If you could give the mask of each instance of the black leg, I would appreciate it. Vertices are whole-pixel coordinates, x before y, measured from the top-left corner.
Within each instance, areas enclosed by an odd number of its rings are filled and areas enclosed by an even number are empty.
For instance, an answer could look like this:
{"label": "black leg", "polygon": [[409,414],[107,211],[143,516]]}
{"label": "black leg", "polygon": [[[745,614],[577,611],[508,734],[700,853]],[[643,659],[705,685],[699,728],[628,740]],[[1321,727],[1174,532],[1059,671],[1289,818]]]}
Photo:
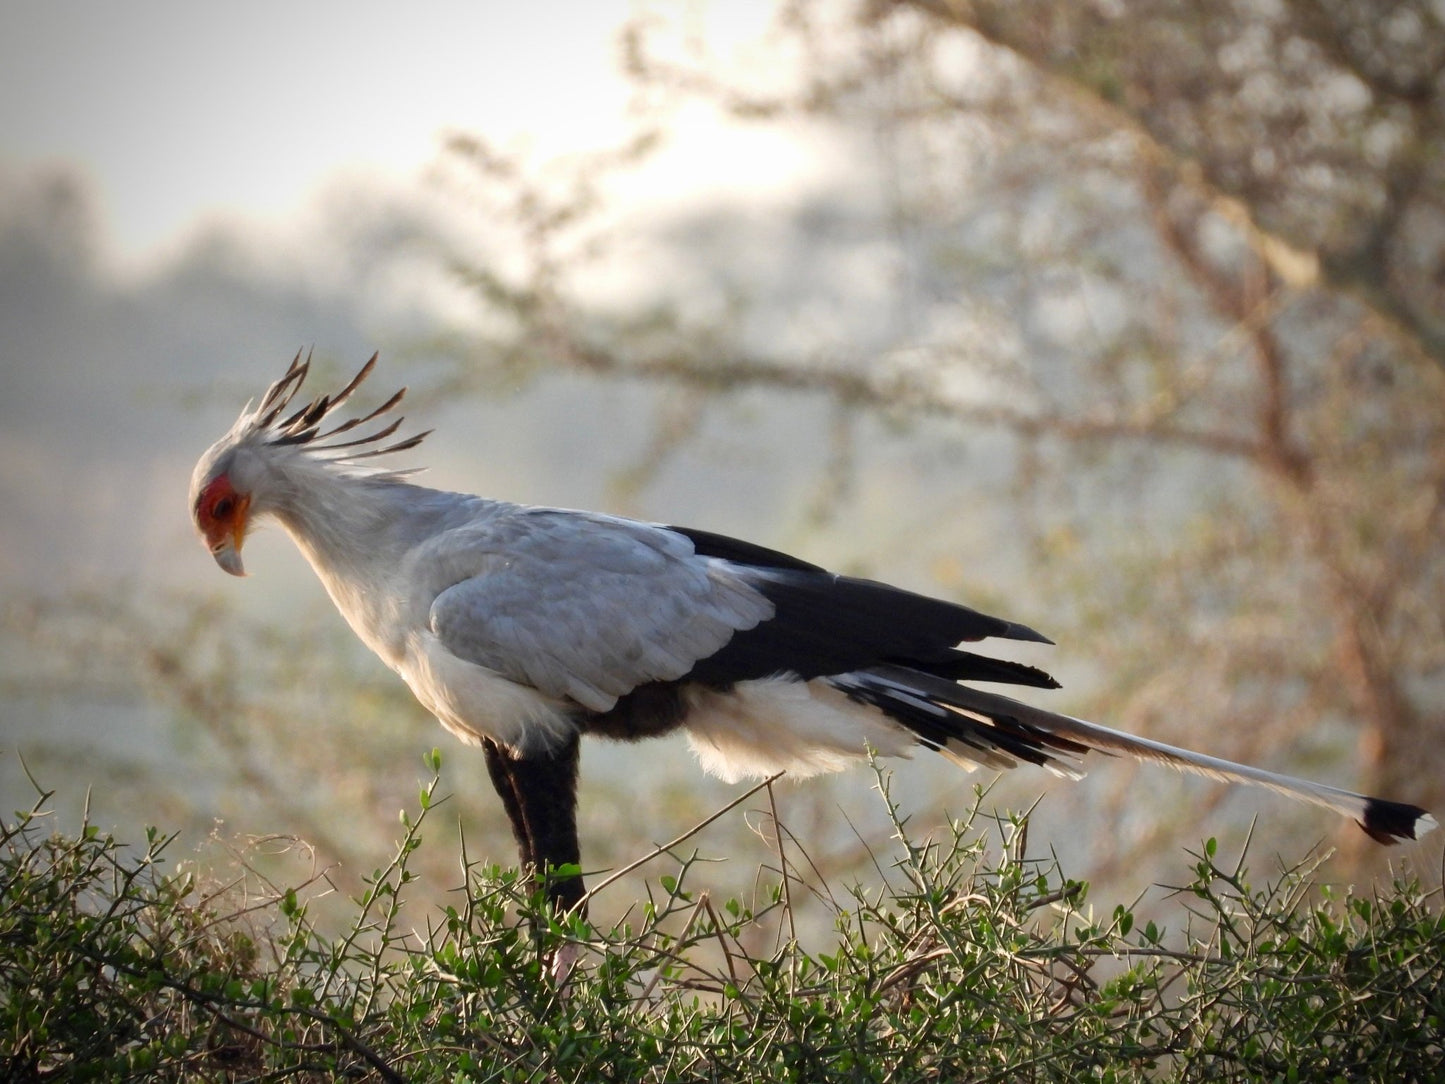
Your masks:
{"label": "black leg", "polygon": [[521,865],[524,870],[534,868],[535,862],[530,836],[514,788],[511,772],[514,761],[510,753],[488,738],[483,738],[483,747],[490,779],[502,802],[518,846]]}
{"label": "black leg", "polygon": [[549,899],[559,911],[568,911],[580,904],[584,891],[582,877],[552,878],[549,871],[563,865],[580,864],[580,851],[576,823],[576,788],[580,741],[575,733],[565,744],[548,754],[519,757],[488,739],[483,742],[489,773],[510,820],[523,865],[545,886]]}

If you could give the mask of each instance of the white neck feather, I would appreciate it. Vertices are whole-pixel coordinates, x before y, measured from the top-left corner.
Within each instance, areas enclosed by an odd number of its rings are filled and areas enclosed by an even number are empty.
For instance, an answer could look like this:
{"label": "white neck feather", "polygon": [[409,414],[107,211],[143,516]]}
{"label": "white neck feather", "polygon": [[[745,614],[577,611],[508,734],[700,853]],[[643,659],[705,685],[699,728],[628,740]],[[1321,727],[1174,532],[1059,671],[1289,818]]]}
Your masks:
{"label": "white neck feather", "polygon": [[359,475],[342,470],[302,453],[293,452],[270,459],[264,479],[253,491],[253,514],[274,514],[310,563],[343,616],[362,639],[388,662],[394,662],[402,644],[393,642],[398,628],[397,600],[407,596],[396,585],[406,553],[436,530],[448,506],[455,507],[461,499],[383,476]]}

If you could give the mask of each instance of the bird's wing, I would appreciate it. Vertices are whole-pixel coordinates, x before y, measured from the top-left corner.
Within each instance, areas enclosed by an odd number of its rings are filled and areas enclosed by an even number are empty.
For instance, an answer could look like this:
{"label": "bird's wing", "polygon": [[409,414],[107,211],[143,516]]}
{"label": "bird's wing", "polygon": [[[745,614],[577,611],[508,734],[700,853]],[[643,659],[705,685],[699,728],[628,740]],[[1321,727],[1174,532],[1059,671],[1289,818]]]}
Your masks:
{"label": "bird's wing", "polygon": [[955,680],[987,680],[1050,687],[1058,685],[1047,674],[1033,668],[953,649],[958,644],[992,637],[1049,643],[1048,639],[1031,628],[962,606],[869,580],[838,575],[779,552],[704,531],[676,526],[668,529],[687,538],[699,555],[716,558],[739,570],[774,606],[773,618],[732,638],[719,652],[701,661],[690,676],[705,683],[724,684],[785,672],[803,679],[840,674],[886,662],[922,665],[926,671]]}
{"label": "bird's wing", "polygon": [[729,562],[697,554],[688,538],[661,527],[599,515],[548,509],[520,508],[485,523],[452,531],[438,542],[436,560],[454,571],[455,582],[437,595],[428,614],[431,630],[451,653],[557,698],[568,698],[594,711],[610,711],[619,697],[648,682],[677,680],[690,672],[698,661],[716,653],[739,631],[751,628],[773,615],[774,605]]}

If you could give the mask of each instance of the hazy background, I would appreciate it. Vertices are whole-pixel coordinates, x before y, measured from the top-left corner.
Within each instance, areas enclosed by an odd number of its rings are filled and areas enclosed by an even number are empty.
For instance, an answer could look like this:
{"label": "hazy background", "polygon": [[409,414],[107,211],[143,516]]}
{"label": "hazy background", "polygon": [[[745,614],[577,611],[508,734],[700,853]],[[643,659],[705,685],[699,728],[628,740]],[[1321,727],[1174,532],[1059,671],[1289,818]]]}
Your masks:
{"label": "hazy background", "polygon": [[[265,7],[5,5],[0,18],[0,591],[5,604],[0,803],[12,810],[34,801],[20,756],[71,824],[85,803],[102,826],[180,828],[179,848],[295,833],[350,877],[381,862],[434,744],[473,852],[512,862],[512,845],[475,753],[456,745],[353,643],[289,541],[273,530],[247,544],[248,580],[224,577],[193,537],[185,494],[193,460],[303,347],[332,382],[380,349],[373,400],[409,383],[430,484],[529,502],[595,508],[737,534],[839,567],[970,601],[1049,631],[1061,646],[1021,653],[1067,680],[1045,703],[1203,749],[1427,803],[1441,800],[1441,528],[1445,227],[1438,5],[1361,32],[1349,11],[1242,5],[1207,27],[1146,3],[1128,25],[1108,4],[979,6],[973,26],[935,4],[566,4]],[[1177,845],[1216,835],[1238,847],[1255,812],[1267,853],[1341,841],[1341,877],[1383,868],[1325,815],[1152,770],[1099,763],[1081,785],[1026,771],[990,796],[1010,808],[1040,802],[1031,843],[1129,895],[1179,867]],[[584,854],[612,866],[681,831],[735,791],[700,777],[681,741],[585,750]],[[785,791],[785,819],[823,869],[855,869],[887,831],[867,770]],[[970,804],[973,778],[923,759],[897,771],[920,828]],[[714,841],[711,853],[742,852],[717,883],[746,886],[771,834],[757,814]],[[1437,841],[1400,853],[1438,865]]]}

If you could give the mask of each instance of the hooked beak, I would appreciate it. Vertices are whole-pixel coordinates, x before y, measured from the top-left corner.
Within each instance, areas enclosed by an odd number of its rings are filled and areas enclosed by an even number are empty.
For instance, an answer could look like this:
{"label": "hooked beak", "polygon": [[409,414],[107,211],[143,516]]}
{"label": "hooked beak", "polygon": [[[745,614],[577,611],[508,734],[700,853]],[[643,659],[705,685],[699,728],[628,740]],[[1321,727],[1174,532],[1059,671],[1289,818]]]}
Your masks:
{"label": "hooked beak", "polygon": [[246,575],[241,556],[241,551],[248,526],[250,498],[246,496],[236,496],[236,509],[226,524],[215,524],[215,529],[207,533],[206,538],[210,552],[221,569],[237,577]]}
{"label": "hooked beak", "polygon": [[212,555],[219,567],[228,573],[238,577],[246,575],[238,542],[232,539],[226,539],[211,549]]}

